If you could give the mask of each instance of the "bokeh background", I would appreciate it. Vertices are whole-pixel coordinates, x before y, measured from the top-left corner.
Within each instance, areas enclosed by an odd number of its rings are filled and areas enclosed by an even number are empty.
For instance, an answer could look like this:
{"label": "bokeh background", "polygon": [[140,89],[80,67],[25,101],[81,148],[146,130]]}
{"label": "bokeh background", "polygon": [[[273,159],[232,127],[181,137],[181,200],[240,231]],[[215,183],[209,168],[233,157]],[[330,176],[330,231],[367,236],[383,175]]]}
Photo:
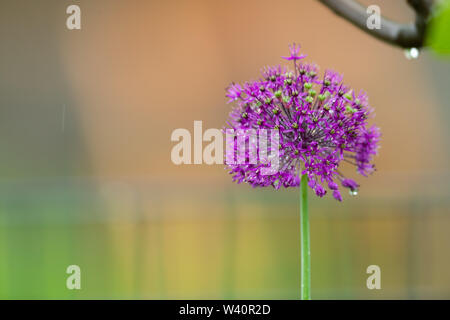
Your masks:
{"label": "bokeh background", "polygon": [[[230,109],[224,96],[227,84],[256,78],[262,66],[280,64],[290,42],[300,42],[308,60],[344,73],[346,82],[356,89],[365,89],[376,112],[375,122],[382,128],[382,147],[376,161],[378,171],[368,179],[360,177],[361,189],[357,197],[345,196],[344,202],[312,197],[310,201],[312,245],[313,299],[450,299],[449,125],[450,115],[450,61],[423,50],[418,60],[407,60],[403,51],[371,38],[334,15],[315,0],[171,0],[167,1],[121,0],[1,0],[0,11],[0,299],[92,298],[157,299],[176,298],[236,298],[299,299],[299,245],[298,190],[253,189],[246,185],[235,185],[221,165],[174,165],[170,158],[172,131],[180,127],[193,131],[193,120],[202,120],[204,129],[222,127]],[[385,16],[408,22],[414,15],[404,1],[370,1],[365,4],[378,4]],[[66,29],[66,8],[73,3],[82,7],[82,30]],[[81,290],[66,289],[66,267],[73,264],[81,266]],[[366,268],[373,263],[381,267],[381,290],[366,289]]]}

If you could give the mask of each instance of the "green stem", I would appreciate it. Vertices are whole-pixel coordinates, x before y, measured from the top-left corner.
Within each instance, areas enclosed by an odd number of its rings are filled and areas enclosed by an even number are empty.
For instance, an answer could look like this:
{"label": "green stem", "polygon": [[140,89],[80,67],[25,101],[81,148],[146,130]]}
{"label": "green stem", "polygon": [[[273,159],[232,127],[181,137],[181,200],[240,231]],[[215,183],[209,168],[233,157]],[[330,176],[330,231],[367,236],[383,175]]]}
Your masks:
{"label": "green stem", "polygon": [[310,237],[309,228],[308,205],[308,201],[307,196],[308,186],[307,181],[308,179],[306,174],[301,177],[300,194],[300,220],[301,242],[301,300],[311,300],[311,295],[310,291],[311,287],[311,276],[310,253]]}

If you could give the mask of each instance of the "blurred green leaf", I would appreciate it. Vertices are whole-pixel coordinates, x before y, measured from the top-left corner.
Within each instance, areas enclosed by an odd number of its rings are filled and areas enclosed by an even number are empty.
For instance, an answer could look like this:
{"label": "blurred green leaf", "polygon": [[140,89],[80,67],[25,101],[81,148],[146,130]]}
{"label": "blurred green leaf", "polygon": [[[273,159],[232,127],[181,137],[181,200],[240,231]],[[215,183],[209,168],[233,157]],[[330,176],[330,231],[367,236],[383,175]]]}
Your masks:
{"label": "blurred green leaf", "polygon": [[431,20],[430,25],[428,29],[427,40],[428,45],[436,52],[442,54],[450,54],[450,0],[445,0],[440,4],[436,14]]}

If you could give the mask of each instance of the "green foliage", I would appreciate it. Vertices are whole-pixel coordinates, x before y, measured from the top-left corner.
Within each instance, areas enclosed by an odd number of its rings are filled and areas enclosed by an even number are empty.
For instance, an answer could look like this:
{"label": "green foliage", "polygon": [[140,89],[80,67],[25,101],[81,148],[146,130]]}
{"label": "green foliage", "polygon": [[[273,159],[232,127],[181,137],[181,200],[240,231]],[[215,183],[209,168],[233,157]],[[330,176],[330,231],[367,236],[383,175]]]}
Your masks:
{"label": "green foliage", "polygon": [[439,6],[437,10],[436,15],[431,19],[430,25],[428,29],[427,40],[427,44],[436,52],[442,54],[450,54],[450,0],[444,0]]}

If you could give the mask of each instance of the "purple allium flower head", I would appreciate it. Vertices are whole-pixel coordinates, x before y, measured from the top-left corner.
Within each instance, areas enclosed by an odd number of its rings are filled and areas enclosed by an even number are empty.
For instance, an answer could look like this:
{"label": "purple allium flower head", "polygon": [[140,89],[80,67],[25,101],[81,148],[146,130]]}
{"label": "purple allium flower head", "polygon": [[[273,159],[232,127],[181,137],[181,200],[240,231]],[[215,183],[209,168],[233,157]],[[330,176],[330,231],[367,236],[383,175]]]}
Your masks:
{"label": "purple allium flower head", "polygon": [[[334,198],[342,202],[338,184],[354,193],[359,186],[356,182],[345,177],[340,170],[341,164],[346,163],[356,166],[356,171],[365,177],[374,171],[373,157],[377,152],[380,135],[379,129],[375,126],[369,127],[367,121],[372,114],[372,110],[369,105],[367,96],[362,90],[359,94],[344,84],[342,75],[327,69],[321,79],[318,75],[318,67],[314,64],[299,62],[306,56],[299,54],[300,47],[293,44],[290,48],[290,56],[283,58],[293,62],[294,69],[290,70],[280,66],[264,68],[261,79],[247,82],[243,85],[233,84],[228,88],[227,97],[237,104],[227,122],[229,129],[260,130],[279,130],[279,143],[278,147],[280,163],[277,171],[270,174],[262,174],[261,169],[271,165],[264,163],[227,163],[234,180],[238,182],[247,182],[254,187],[272,186],[276,188],[285,187],[298,187],[300,183],[300,174],[308,175],[308,184],[320,198],[326,194],[325,185],[331,190]],[[255,143],[247,140],[247,144]],[[249,153],[244,155],[248,159]]]}

